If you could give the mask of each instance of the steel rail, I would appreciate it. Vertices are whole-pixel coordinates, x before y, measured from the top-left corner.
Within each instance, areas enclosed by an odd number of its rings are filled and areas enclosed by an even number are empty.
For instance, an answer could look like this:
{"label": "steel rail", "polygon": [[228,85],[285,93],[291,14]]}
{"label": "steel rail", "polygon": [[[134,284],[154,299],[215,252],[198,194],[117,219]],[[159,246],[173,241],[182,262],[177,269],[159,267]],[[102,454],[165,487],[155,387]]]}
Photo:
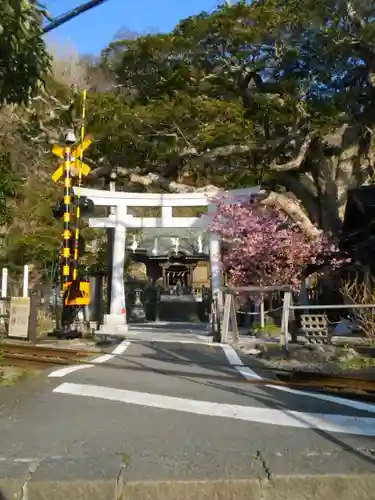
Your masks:
{"label": "steel rail", "polygon": [[367,383],[375,388],[375,373],[366,375],[363,374],[359,375],[333,374],[321,372],[312,372],[304,370],[282,370],[276,369],[271,371],[281,380],[300,382],[307,381],[311,382],[312,381],[326,383],[329,381],[333,381],[335,383],[350,386],[354,386],[363,383]]}
{"label": "steel rail", "polygon": [[357,379],[356,384],[348,385],[344,381],[336,379],[332,377],[327,377],[327,380],[316,381],[316,380],[300,382],[302,381],[293,381],[275,380],[270,378],[264,379],[251,379],[244,381],[251,385],[269,385],[289,387],[294,387],[319,390],[332,389],[338,391],[345,391],[363,393],[373,393],[375,396],[375,384],[370,381]]}
{"label": "steel rail", "polygon": [[21,366],[28,365],[26,366],[37,365],[67,365],[78,364],[83,361],[78,358],[71,358],[67,357],[59,358],[50,356],[46,357],[34,356],[30,356],[23,354],[17,354],[11,353],[4,355],[0,364],[0,370],[2,365]]}
{"label": "steel rail", "polygon": [[4,356],[14,355],[35,356],[45,357],[62,358],[88,357],[96,355],[98,351],[92,351],[80,349],[71,349],[30,344],[26,344],[22,345],[18,344],[0,343],[0,352]]}

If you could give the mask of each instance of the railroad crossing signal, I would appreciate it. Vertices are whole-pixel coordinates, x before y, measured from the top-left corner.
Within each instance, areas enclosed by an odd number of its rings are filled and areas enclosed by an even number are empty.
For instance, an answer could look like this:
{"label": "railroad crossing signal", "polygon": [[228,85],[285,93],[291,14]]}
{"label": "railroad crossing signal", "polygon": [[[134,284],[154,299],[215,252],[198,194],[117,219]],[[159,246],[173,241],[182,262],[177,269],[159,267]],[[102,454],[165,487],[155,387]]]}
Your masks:
{"label": "railroad crossing signal", "polygon": [[65,284],[64,285],[65,298],[64,303],[65,306],[80,306],[78,307],[86,306],[90,304],[90,282],[85,280],[81,280],[73,285],[71,281]]}
{"label": "railroad crossing signal", "polygon": [[[92,169],[85,163],[78,161],[84,151],[91,145],[93,141],[89,138],[85,138],[82,144],[79,144],[76,149],[71,151],[71,155],[72,159],[71,164],[72,173],[81,168],[81,174],[86,177]],[[57,182],[64,174],[64,163],[62,163],[56,170],[53,174],[52,177],[53,182]],[[64,147],[62,146],[54,145],[52,149],[52,153],[56,156],[63,160],[64,160]]]}

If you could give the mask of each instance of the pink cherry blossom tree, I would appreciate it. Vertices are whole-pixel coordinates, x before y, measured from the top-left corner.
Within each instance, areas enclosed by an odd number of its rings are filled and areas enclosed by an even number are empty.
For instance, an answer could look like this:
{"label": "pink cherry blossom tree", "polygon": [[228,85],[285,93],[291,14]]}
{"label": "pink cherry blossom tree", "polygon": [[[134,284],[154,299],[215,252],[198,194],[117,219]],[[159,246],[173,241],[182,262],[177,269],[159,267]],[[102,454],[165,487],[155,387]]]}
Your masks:
{"label": "pink cherry blossom tree", "polygon": [[334,258],[337,248],[332,238],[328,235],[319,233],[312,239],[282,212],[269,206],[264,206],[258,201],[250,200],[235,204],[228,204],[223,201],[218,201],[216,211],[213,215],[211,229],[220,235],[225,248],[222,258],[223,269],[228,273],[233,284],[238,286],[255,285],[265,286],[278,285],[290,285],[295,291],[300,288],[304,272],[308,265],[315,265],[330,259],[335,267],[339,262]]}

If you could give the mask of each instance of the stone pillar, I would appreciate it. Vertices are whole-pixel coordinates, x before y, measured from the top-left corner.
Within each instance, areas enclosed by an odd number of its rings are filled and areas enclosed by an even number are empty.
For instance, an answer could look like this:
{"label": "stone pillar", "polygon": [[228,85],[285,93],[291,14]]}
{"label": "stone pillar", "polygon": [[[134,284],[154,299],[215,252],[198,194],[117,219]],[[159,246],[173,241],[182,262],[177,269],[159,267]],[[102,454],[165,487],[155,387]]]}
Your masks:
{"label": "stone pillar", "polygon": [[124,270],[126,246],[126,228],[122,219],[127,213],[127,207],[117,207],[116,212],[115,230],[113,250],[112,275],[111,291],[110,316],[118,315],[122,315],[125,308]]}
{"label": "stone pillar", "polygon": [[[216,233],[210,232],[209,237],[209,253],[210,257],[211,279],[211,287],[213,300],[217,295],[219,299],[219,304],[222,305],[221,295],[222,277],[222,272],[220,258],[221,253],[219,236]],[[216,210],[216,205],[209,205],[208,211],[212,213]]]}
{"label": "stone pillar", "polygon": [[[216,343],[221,341],[221,322],[223,303],[221,288],[222,284],[222,272],[220,258],[220,242],[219,237],[216,233],[210,232],[209,235],[209,249],[211,273],[211,284],[212,300],[210,317],[213,339]],[[215,211],[216,207],[213,205],[209,205],[209,212]]]}
{"label": "stone pillar", "polygon": [[220,243],[218,235],[214,233],[210,233],[209,240],[210,259],[211,275],[211,283],[212,293],[213,297],[218,296],[221,302],[221,296],[222,276],[222,272],[220,260]]}
{"label": "stone pillar", "polygon": [[[107,252],[108,250],[107,261],[108,269],[112,269],[113,261],[113,255],[114,233],[114,227],[110,227],[106,229],[107,235]],[[109,191],[114,192],[116,191],[116,179],[117,175],[116,171],[112,171],[109,176],[105,180],[105,186],[109,188]],[[106,313],[110,313],[111,294],[112,280],[112,276],[110,271],[108,274],[107,300],[107,309]],[[116,207],[110,206],[108,209],[108,215],[112,216],[116,214]]]}
{"label": "stone pillar", "polygon": [[124,272],[126,245],[126,227],[124,222],[124,218],[127,214],[127,206],[120,206],[116,208],[116,215],[114,233],[111,291],[110,314],[104,316],[104,323],[96,334],[101,335],[122,337],[128,330],[126,316],[125,291],[124,280]]}

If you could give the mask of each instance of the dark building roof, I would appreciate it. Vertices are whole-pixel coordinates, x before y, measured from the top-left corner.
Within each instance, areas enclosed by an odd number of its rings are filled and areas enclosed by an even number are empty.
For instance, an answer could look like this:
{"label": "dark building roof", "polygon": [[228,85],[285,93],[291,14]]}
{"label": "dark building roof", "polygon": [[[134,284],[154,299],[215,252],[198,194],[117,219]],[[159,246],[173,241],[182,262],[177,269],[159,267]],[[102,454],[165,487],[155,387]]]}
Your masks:
{"label": "dark building roof", "polygon": [[375,185],[366,185],[348,191],[348,197],[344,219],[340,244],[341,249],[347,251],[351,256],[365,264],[369,264],[374,261],[375,243]]}

